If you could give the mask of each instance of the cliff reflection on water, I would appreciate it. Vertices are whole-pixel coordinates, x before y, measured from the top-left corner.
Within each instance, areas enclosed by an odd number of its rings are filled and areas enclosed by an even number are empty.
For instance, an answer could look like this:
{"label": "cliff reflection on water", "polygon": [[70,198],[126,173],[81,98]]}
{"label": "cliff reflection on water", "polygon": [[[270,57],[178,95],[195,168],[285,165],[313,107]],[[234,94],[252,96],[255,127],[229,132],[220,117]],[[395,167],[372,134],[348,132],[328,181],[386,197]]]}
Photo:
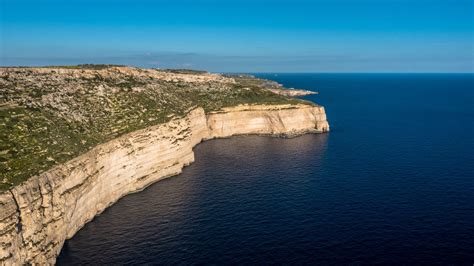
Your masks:
{"label": "cliff reflection on water", "polygon": [[[210,262],[215,260],[210,254],[199,253],[200,250],[213,251],[221,255],[222,262],[231,260],[241,252],[252,251],[252,245],[272,245],[278,235],[292,234],[293,228],[284,226],[289,222],[281,218],[293,219],[296,212],[305,212],[308,198],[317,185],[319,177],[318,171],[314,171],[311,177],[307,176],[309,166],[313,169],[323,168],[323,161],[329,134],[311,134],[289,139],[254,136],[245,136],[213,140],[202,143],[195,148],[196,161],[184,169],[183,173],[156,183],[140,193],[130,195],[122,199],[79,231],[72,240],[67,241],[58,260],[58,264],[85,263],[149,263],[154,261],[164,263],[176,263],[188,261]],[[262,225],[268,228],[267,232],[261,232]],[[169,257],[170,252],[181,255]]]}

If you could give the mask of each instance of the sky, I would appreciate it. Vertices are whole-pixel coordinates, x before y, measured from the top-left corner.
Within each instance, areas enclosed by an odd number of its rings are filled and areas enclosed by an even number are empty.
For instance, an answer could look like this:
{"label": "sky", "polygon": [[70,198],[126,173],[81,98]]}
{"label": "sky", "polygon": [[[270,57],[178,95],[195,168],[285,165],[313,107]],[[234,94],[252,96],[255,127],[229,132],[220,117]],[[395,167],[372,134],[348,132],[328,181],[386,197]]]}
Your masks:
{"label": "sky", "polygon": [[260,0],[38,0],[0,0],[0,65],[6,66],[65,65],[88,63],[122,64],[149,68],[182,68],[199,69],[217,72],[474,72],[474,0]]}

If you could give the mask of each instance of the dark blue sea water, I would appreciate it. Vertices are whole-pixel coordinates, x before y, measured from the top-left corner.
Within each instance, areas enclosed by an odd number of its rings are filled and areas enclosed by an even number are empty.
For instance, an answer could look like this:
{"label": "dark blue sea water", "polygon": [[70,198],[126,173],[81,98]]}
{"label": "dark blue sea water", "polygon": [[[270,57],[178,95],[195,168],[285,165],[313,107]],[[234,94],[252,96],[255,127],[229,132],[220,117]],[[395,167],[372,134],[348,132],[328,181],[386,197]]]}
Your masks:
{"label": "dark blue sea water", "polygon": [[289,87],[317,90],[321,93],[307,98],[325,106],[332,131],[328,134],[308,135],[292,139],[282,139],[252,136],[209,141],[196,146],[196,162],[184,170],[183,174],[157,183],[139,193],[126,196],[87,225],[66,243],[58,260],[58,265],[81,264],[261,264],[443,264],[474,265],[474,75],[455,74],[266,74],[260,76],[278,81]]}

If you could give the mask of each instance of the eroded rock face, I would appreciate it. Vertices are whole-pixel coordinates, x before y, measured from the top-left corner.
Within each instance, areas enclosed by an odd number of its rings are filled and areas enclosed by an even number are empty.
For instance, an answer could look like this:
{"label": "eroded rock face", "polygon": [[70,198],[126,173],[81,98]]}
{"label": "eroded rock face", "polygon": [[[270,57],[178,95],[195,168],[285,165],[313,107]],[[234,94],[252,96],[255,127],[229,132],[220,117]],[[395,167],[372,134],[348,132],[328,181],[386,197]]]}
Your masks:
{"label": "eroded rock face", "polygon": [[222,111],[208,113],[207,120],[210,138],[218,138],[227,137],[235,135],[256,134],[267,134],[279,136],[290,136],[299,135],[305,133],[320,133],[329,131],[329,126],[326,117],[324,107],[318,106],[302,105],[262,105],[240,106],[228,108],[223,108]]}
{"label": "eroded rock face", "polygon": [[307,105],[286,105],[272,106],[259,105],[226,108],[221,111],[205,114],[202,108],[191,110],[185,118],[176,119],[164,124],[133,132],[98,146],[78,157],[30,179],[8,191],[0,193],[0,265],[12,265],[29,263],[36,264],[53,264],[66,239],[70,238],[91,219],[123,196],[140,190],[157,181],[180,173],[183,167],[194,161],[193,147],[203,140],[214,138],[246,134],[295,135],[311,132],[325,132],[329,130],[324,108]]}

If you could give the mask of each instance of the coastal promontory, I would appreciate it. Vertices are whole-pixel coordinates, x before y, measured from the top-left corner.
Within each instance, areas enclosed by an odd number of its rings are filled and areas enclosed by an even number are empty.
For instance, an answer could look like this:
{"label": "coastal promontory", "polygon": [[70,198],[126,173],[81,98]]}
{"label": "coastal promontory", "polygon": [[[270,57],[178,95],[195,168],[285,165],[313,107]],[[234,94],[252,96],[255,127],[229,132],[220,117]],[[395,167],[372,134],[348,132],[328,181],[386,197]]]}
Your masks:
{"label": "coastal promontory", "polygon": [[0,264],[33,264],[54,263],[66,239],[71,238],[81,227],[123,196],[140,190],[157,181],[180,173],[182,168],[194,161],[193,147],[204,140],[239,135],[253,134],[290,137],[306,133],[320,133],[330,131],[324,108],[314,103],[289,96],[306,94],[302,91],[289,92],[278,84],[250,76],[214,74],[200,71],[147,69],[106,65],[83,65],[70,67],[14,68],[0,68]]}

